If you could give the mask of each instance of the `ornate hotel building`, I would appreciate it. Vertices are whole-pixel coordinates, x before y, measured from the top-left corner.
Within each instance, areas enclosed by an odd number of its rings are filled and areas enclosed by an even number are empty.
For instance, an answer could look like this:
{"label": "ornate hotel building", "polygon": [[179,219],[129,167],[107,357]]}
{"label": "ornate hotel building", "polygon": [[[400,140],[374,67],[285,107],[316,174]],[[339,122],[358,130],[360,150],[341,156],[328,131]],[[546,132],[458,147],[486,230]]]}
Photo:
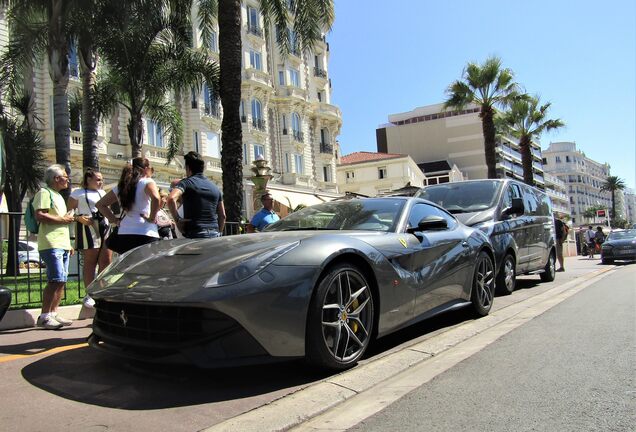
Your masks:
{"label": "ornate hotel building", "polygon": [[[256,158],[265,158],[272,169],[268,188],[280,205],[277,209],[284,214],[299,204],[312,204],[337,197],[336,167],[339,151],[337,140],[342,122],[340,109],[331,103],[331,80],[329,76],[329,45],[324,36],[312,50],[294,51],[285,57],[281,55],[275,42],[274,30],[265,32],[257,1],[246,0],[242,6],[242,29],[243,71],[241,110],[243,134],[244,217],[249,218],[261,206],[256,197],[252,197],[253,184],[250,180],[252,163]],[[202,154],[206,161],[205,175],[221,186],[221,121],[223,114],[220,102],[205,84],[185,95],[178,102],[184,121],[184,138],[183,153],[194,150]],[[99,126],[100,168],[108,185],[117,182],[123,163],[131,157],[131,148],[126,127],[128,119],[127,112],[122,109],[111,118],[105,119]],[[185,170],[181,156],[166,166],[166,139],[159,125],[148,119],[144,125],[143,155],[149,158],[155,169],[155,179],[160,187],[168,187],[172,180],[183,177]],[[41,130],[49,160],[55,161],[54,148],[52,85],[47,68],[47,62],[44,58],[28,83],[36,98],[36,106],[42,122]],[[79,119],[72,116],[71,149],[73,183],[78,184],[82,170],[82,136]],[[200,29],[194,28],[194,47],[209,47],[213,59],[218,61],[218,31],[208,40],[202,40]],[[81,89],[78,58],[73,47],[70,56],[70,73],[69,94]],[[6,45],[9,37],[5,9],[0,11],[0,50]],[[193,19],[198,11],[192,10]]]}

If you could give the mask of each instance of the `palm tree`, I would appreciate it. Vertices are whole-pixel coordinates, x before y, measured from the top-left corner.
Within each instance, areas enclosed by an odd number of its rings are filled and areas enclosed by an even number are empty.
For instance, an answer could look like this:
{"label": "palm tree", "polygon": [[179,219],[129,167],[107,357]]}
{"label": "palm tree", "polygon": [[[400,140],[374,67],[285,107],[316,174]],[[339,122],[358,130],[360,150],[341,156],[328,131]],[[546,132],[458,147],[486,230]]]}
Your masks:
{"label": "palm tree", "polygon": [[2,136],[0,140],[4,142],[6,155],[6,165],[3,170],[6,180],[4,184],[4,193],[6,198],[8,211],[13,213],[9,220],[8,250],[13,252],[8,254],[6,274],[11,275],[18,275],[17,244],[20,227],[20,215],[22,211],[22,202],[28,190],[33,193],[38,189],[43,176],[45,157],[41,138],[30,119],[35,119],[35,105],[31,95],[23,90],[18,90],[8,97],[9,109],[5,109],[0,100],[0,132]]}
{"label": "palm tree", "polygon": [[514,99],[509,110],[505,111],[500,115],[496,116],[495,121],[498,131],[509,134],[518,139],[521,152],[524,177],[524,182],[534,187],[531,146],[532,141],[538,138],[543,132],[563,127],[565,123],[559,119],[546,119],[547,112],[551,105],[549,102],[543,105],[539,106],[539,96],[534,96],[522,95]]}
{"label": "palm tree", "polygon": [[210,60],[205,50],[192,50],[192,25],[189,19],[189,9],[187,15],[182,11],[184,2],[174,2],[162,0],[106,2],[98,14],[100,18],[95,27],[96,44],[105,63],[104,79],[98,91],[102,100],[114,101],[110,111],[118,104],[127,110],[130,118],[127,127],[134,157],[141,156],[144,130],[143,118],[147,117],[160,125],[162,136],[168,137],[167,157],[170,161],[182,147],[183,122],[177,107],[168,98],[170,91],[180,91],[195,86],[201,86],[204,80],[213,88],[218,88],[218,66]]}
{"label": "palm tree", "polygon": [[611,213],[611,220],[614,221],[616,217],[615,208],[615,193],[616,191],[625,189],[626,186],[624,180],[623,180],[616,176],[607,176],[605,183],[601,186],[600,191],[607,191],[611,193],[611,200],[612,204]]}
{"label": "palm tree", "polygon": [[56,162],[66,167],[67,174],[71,172],[70,159],[70,136],[67,88],[69,79],[69,35],[68,16],[82,0],[13,0],[1,2],[10,6],[7,14],[10,25],[11,39],[0,65],[0,80],[3,93],[9,86],[14,92],[25,77],[29,76],[34,64],[42,54],[47,54],[48,70],[53,86],[54,129]]}
{"label": "palm tree", "polygon": [[[241,0],[218,0],[219,53],[221,74],[220,81],[220,97],[223,110],[222,129],[222,153],[221,157],[224,200],[226,207],[228,221],[240,221],[243,196],[242,169],[242,129],[239,110],[241,97],[242,50],[241,31]],[[282,53],[286,54],[297,49],[311,48],[315,42],[322,36],[322,32],[330,30],[334,17],[333,0],[260,0],[260,11],[263,16],[266,32],[270,29],[272,23],[275,30],[277,43]],[[213,22],[211,18],[217,10],[217,5],[214,0],[199,0],[199,20],[201,24],[203,37],[209,34]]]}
{"label": "palm tree", "polygon": [[488,169],[488,178],[497,178],[496,167],[496,132],[494,119],[497,106],[502,107],[509,105],[520,89],[514,81],[514,74],[510,69],[502,68],[501,60],[497,57],[490,57],[481,65],[472,62],[467,65],[463,73],[463,78],[452,83],[447,90],[448,98],[444,104],[444,109],[452,108],[462,110],[466,105],[473,104],[479,106],[483,132],[486,164]]}

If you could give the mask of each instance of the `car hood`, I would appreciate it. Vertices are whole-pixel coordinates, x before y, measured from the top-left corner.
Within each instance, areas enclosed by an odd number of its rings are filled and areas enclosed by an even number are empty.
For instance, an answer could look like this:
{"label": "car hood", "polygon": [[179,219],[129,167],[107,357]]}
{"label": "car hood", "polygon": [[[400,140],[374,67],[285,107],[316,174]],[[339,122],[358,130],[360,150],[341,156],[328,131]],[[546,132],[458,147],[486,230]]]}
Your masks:
{"label": "car hood", "polygon": [[604,245],[608,246],[617,247],[632,246],[636,245],[636,239],[617,239],[615,240],[609,240],[604,243]]}

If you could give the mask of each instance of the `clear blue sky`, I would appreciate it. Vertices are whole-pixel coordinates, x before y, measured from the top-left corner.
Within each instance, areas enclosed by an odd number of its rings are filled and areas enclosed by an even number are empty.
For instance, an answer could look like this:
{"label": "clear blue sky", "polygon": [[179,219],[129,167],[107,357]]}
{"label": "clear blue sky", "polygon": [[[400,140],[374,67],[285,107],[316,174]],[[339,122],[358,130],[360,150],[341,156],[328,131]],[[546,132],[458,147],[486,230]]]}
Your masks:
{"label": "clear blue sky", "polygon": [[636,9],[634,0],[610,0],[601,2],[586,0],[541,0],[529,2],[494,0],[475,1],[461,0],[443,1],[421,0],[336,0],[336,20],[329,36],[330,48],[329,72],[333,85],[333,102],[342,109],[343,124],[339,140],[343,154],[359,151],[376,151],[375,130],[391,114],[408,111],[420,106],[444,102],[446,87],[460,76],[468,61],[482,62],[492,54],[501,57],[504,66],[513,70],[519,83],[531,94],[540,94],[542,101],[552,102],[549,118],[561,118],[567,125],[562,131],[546,133],[539,139],[544,149],[553,141],[576,141],[578,149],[594,160],[611,164],[611,174],[624,179],[628,187],[636,188]]}

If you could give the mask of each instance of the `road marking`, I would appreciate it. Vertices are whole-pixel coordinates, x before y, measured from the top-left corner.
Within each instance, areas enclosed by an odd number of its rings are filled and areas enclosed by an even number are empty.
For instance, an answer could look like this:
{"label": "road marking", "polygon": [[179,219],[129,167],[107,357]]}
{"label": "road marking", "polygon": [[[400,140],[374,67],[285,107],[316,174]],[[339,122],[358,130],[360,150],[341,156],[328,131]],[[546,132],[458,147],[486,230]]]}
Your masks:
{"label": "road marking", "polygon": [[85,347],[89,345],[86,343],[82,343],[80,344],[70,345],[59,347],[52,348],[47,350],[35,353],[29,354],[23,354],[9,355],[0,357],[0,363],[4,363],[16,360],[38,356],[46,354],[53,354],[75,349]]}

